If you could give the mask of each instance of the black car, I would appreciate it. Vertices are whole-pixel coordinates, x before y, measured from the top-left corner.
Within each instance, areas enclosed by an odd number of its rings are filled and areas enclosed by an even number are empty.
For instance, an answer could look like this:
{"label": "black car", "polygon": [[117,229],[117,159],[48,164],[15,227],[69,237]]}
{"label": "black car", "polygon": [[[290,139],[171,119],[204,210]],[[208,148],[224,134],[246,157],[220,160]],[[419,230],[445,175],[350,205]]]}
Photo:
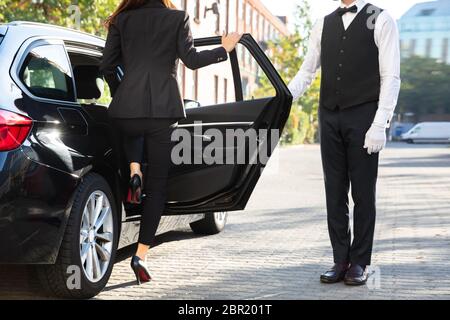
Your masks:
{"label": "black car", "polygon": [[[14,22],[0,25],[0,264],[23,264],[34,265],[44,285],[56,296],[82,298],[94,296],[104,288],[110,276],[117,251],[137,241],[141,207],[122,202],[127,191],[128,170],[115,145],[117,141],[107,118],[107,104],[99,102],[104,82],[99,70],[104,44],[103,39],[77,31],[49,25],[26,22]],[[187,118],[179,123],[179,127],[195,135],[199,120],[208,128],[215,128],[226,134],[227,129],[283,129],[289,115],[292,99],[288,89],[263,51],[250,35],[243,35],[240,52],[232,52],[228,63],[234,86],[234,98],[232,102],[207,104],[187,109]],[[260,161],[250,164],[183,164],[174,166],[170,176],[169,202],[158,232],[162,233],[181,223],[190,223],[194,233],[213,234],[223,230],[226,220],[226,212],[244,209],[265,165]],[[263,83],[271,85],[271,95],[261,98],[254,98],[249,90],[249,77],[253,84]],[[196,47],[220,45],[220,36],[195,40]],[[246,60],[253,59],[253,79],[250,71],[240,63],[241,54]],[[234,153],[250,152],[238,146]],[[269,143],[261,137],[256,137],[260,144]],[[79,286],[73,276],[79,274]],[[269,151],[276,147],[272,144]]]}

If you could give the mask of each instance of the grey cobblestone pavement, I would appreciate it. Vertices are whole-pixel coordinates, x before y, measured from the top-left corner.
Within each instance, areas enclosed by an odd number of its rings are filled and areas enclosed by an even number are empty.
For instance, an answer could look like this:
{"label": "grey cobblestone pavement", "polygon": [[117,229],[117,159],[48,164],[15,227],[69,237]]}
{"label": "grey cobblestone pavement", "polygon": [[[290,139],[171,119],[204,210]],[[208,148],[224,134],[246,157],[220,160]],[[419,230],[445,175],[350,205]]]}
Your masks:
{"label": "grey cobblestone pavement", "polygon": [[117,264],[108,287],[98,298],[140,299],[144,298],[155,299],[304,299],[383,299],[450,298],[450,148],[443,146],[408,146],[397,143],[383,153],[378,191],[379,204],[372,279],[370,285],[358,288],[347,287],[343,284],[325,285],[318,282],[320,273],[332,264],[331,251],[327,232],[323,185],[319,150],[317,146],[296,147],[281,149],[279,156],[278,174],[275,174],[276,162],[263,176],[245,212],[230,213],[227,229],[220,235],[209,237],[196,237],[187,228],[165,235],[166,241],[152,250],[148,263],[155,279],[153,283],[139,287],[129,284],[133,280],[127,261]]}
{"label": "grey cobblestone pavement", "polygon": [[187,227],[159,236],[159,245],[152,250],[148,260],[148,265],[153,274],[154,282],[136,287],[127,260],[116,264],[108,287],[96,298],[101,299],[419,299],[450,299],[450,148],[446,146],[413,146],[401,144],[393,144],[383,153],[378,190],[378,215],[373,260],[373,272],[369,285],[361,287],[348,287],[343,284],[327,285],[319,283],[319,274],[332,265],[332,255],[327,232],[322,173],[318,146],[308,146],[281,148],[279,155],[279,166],[275,160],[264,174],[253,195],[246,211],[230,214],[226,230],[221,234],[210,237],[195,236]]}

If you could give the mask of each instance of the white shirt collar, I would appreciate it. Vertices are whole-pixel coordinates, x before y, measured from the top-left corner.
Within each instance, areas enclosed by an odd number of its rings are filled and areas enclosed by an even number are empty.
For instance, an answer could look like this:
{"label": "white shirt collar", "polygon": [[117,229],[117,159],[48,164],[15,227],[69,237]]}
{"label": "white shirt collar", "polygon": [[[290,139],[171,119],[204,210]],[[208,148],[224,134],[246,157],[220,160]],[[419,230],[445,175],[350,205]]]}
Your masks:
{"label": "white shirt collar", "polygon": [[356,5],[358,9],[358,12],[361,11],[366,4],[367,3],[363,0],[357,0],[355,1],[349,5],[347,7],[341,0],[340,6],[341,8],[348,7],[353,7],[351,6]]}

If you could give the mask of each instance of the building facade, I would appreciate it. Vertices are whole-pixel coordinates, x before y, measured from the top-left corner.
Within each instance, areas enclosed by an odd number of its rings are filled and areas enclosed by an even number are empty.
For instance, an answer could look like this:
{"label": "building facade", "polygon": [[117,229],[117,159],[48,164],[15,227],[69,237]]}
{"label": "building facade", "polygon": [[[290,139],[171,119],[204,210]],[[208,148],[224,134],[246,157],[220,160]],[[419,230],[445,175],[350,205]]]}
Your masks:
{"label": "building facade", "polygon": [[[173,3],[180,9],[185,10],[189,14],[194,38],[218,36],[224,32],[233,32],[250,33],[263,48],[266,42],[289,34],[288,28],[285,19],[275,16],[264,6],[260,0],[174,0]],[[183,65],[180,66],[179,75],[180,88],[185,99],[197,101],[203,106],[215,104],[234,102],[235,96],[231,65],[225,62],[194,71],[190,70]],[[244,95],[249,98],[257,89],[260,70],[251,56],[243,46],[239,45],[237,51],[241,72]],[[200,50],[208,48],[197,48]]]}
{"label": "building facade", "polygon": [[416,4],[401,17],[399,21],[399,27],[401,43],[402,57],[405,58],[412,56],[417,56],[433,58],[445,63],[450,64],[450,0],[439,0]]}

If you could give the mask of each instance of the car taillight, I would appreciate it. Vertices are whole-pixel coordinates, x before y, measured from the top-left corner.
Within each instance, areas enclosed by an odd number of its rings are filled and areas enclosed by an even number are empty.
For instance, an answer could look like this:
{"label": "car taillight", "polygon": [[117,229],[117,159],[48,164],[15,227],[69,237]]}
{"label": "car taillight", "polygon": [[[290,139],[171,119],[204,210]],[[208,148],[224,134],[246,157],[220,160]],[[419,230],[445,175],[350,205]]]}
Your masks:
{"label": "car taillight", "polygon": [[4,110],[0,110],[0,151],[7,151],[15,149],[22,145],[29,133],[31,129],[32,125],[32,121],[30,118],[8,111]]}

